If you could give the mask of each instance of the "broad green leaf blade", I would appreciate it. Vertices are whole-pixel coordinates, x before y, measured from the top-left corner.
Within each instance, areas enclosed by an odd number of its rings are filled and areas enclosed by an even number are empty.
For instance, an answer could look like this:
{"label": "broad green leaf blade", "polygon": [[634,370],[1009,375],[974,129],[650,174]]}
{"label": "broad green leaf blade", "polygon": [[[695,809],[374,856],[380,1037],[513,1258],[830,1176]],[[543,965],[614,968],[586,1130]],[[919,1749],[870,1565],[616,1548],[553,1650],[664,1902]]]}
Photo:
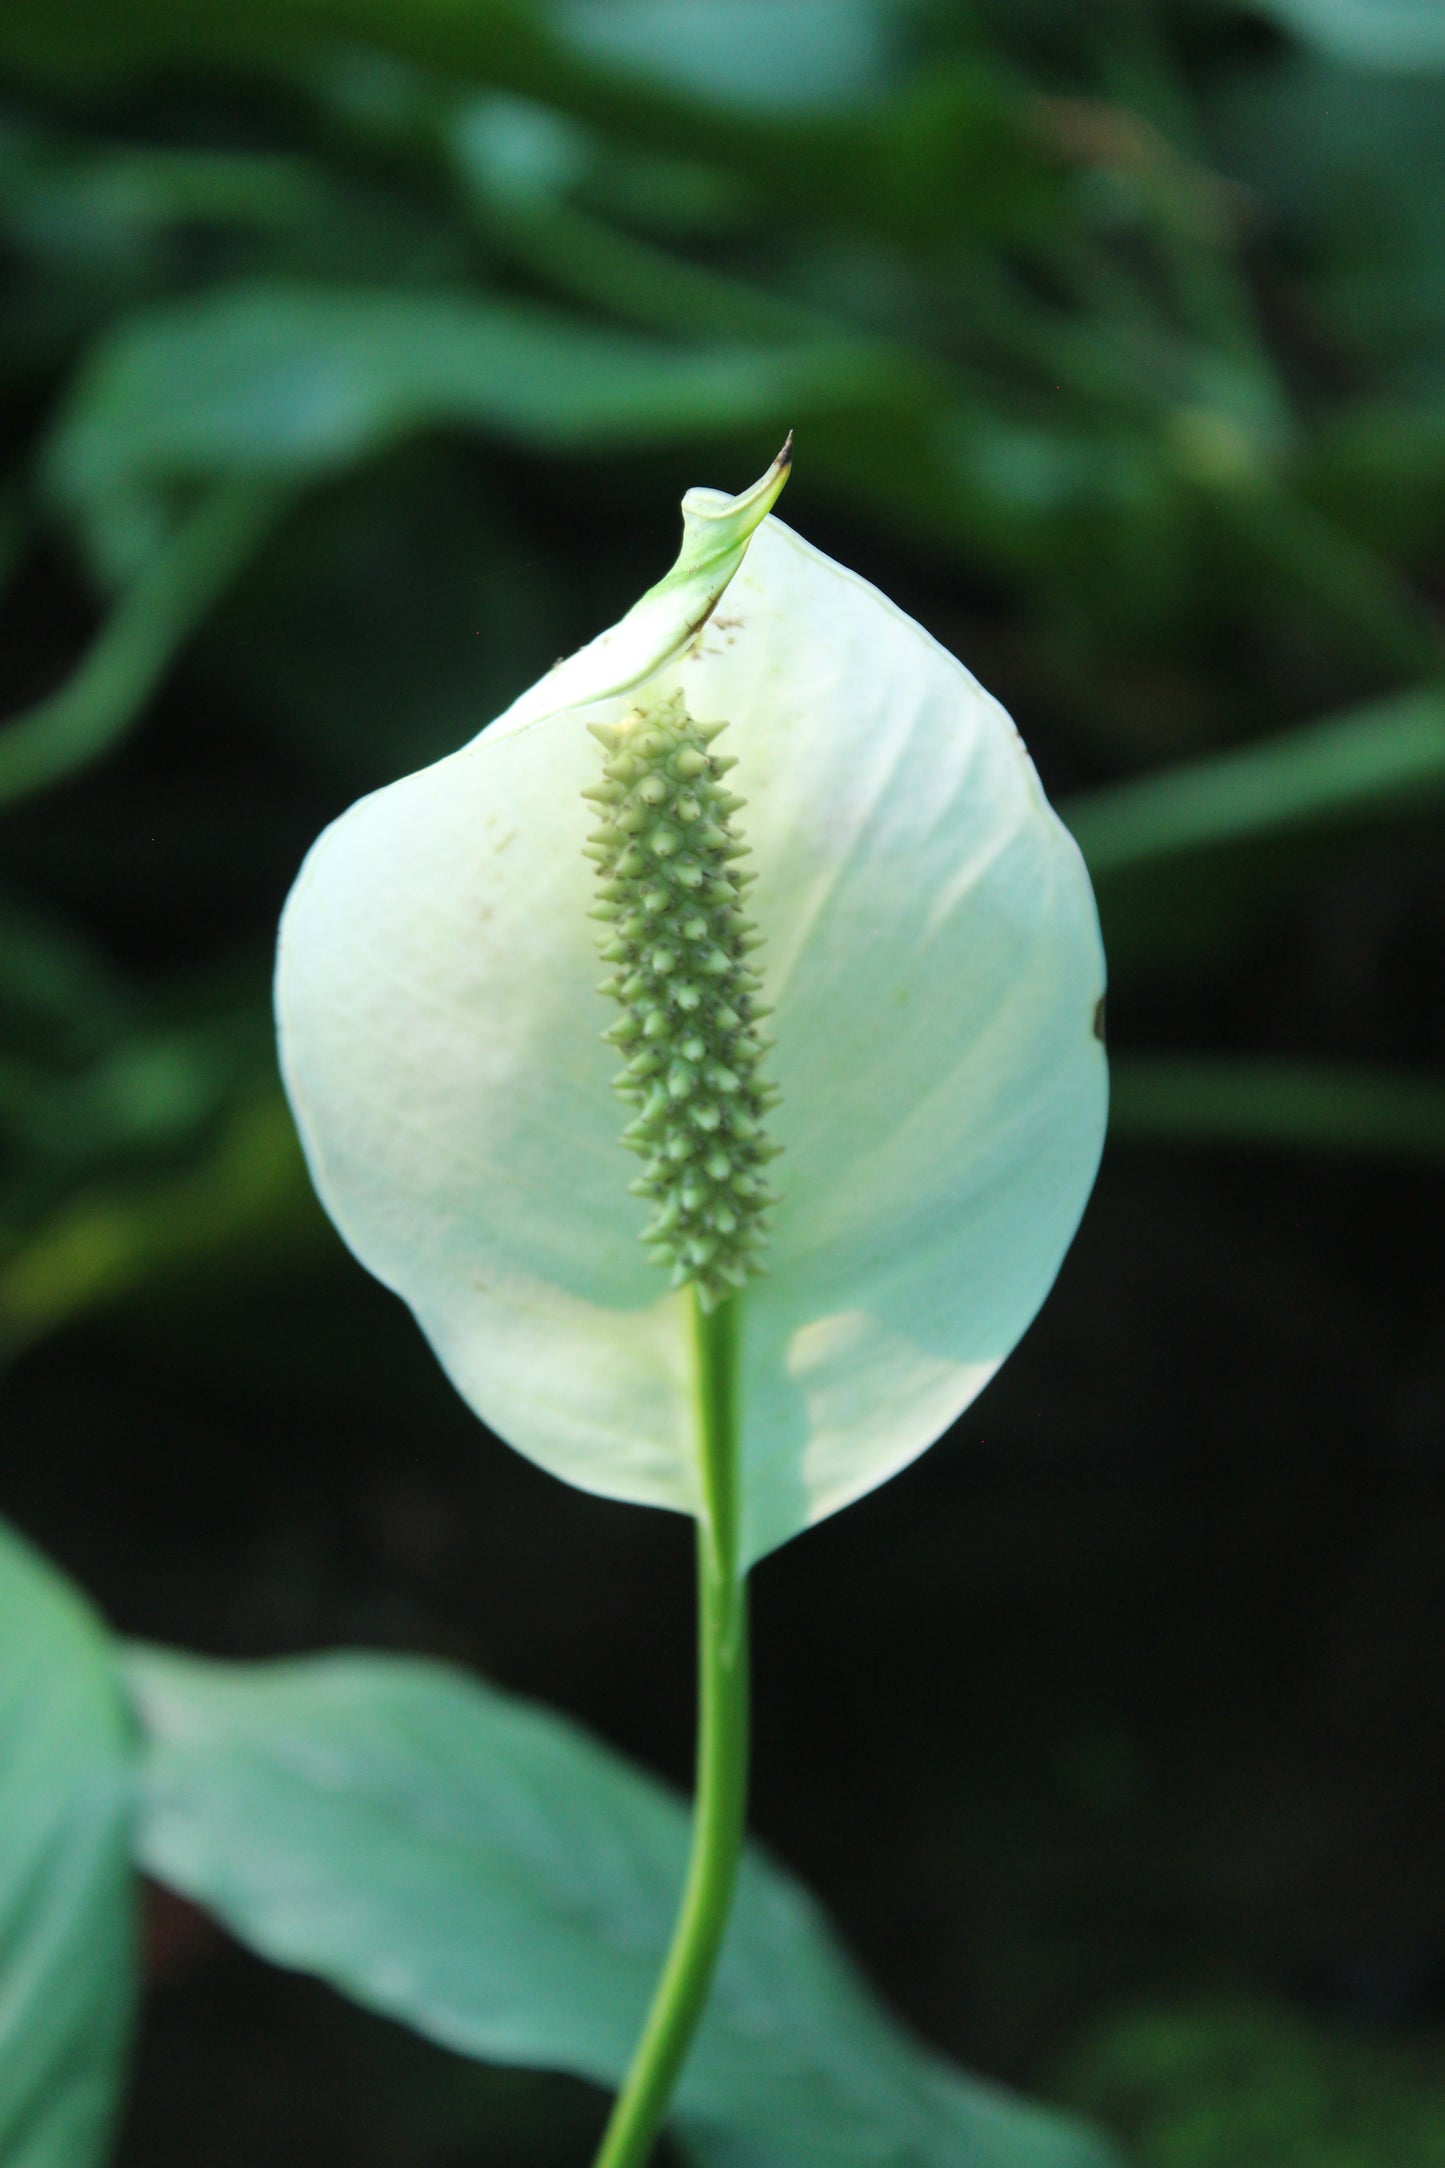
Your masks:
{"label": "broad green leaf blade", "polygon": [[[138,1852],[147,1870],[217,1913],[241,1939],[276,1961],[323,1976],[343,1991],[466,2055],[574,2072],[610,2087],[624,2071],[668,1937],[686,1858],[687,1822],[682,1802],[569,1724],[438,1666],[395,1658],[337,1657],[244,1668],[138,1649],[127,1665],[145,1739]],[[682,2080],[676,2108],[685,2137],[711,2168],[1100,2168],[1108,2155],[1082,2132],[965,2077],[908,2039],[880,2010],[833,1942],[812,1901],[776,1868],[750,1856],[710,2010]]]}
{"label": "broad green leaf blade", "polygon": [[10,1530],[0,1523],[0,2160],[6,2168],[91,2168],[106,2158],[123,2074],[134,1995],[126,1719],[105,1630],[76,1593]]}

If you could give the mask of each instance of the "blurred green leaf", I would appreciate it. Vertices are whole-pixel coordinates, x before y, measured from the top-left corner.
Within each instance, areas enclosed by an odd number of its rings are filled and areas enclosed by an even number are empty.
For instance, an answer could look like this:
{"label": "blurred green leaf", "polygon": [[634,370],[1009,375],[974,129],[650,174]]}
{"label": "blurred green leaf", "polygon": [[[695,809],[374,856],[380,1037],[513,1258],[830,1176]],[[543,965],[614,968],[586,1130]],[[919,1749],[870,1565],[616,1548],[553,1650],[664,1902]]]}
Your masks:
{"label": "blurred green leaf", "polygon": [[1436,398],[1361,400],[1340,411],[1321,427],[1302,470],[1302,484],[1336,520],[1376,548],[1428,568],[1434,562],[1445,504],[1445,403]]}
{"label": "blurred green leaf", "polygon": [[1142,2011],[1113,2017],[1096,2026],[1068,2060],[1063,2076],[1071,2097],[1130,2134],[1141,2168],[1441,2168],[1445,2161],[1445,2077],[1438,2051],[1356,2038],[1269,2002],[1240,1999]]}
{"label": "blurred green leaf", "polygon": [[1445,68],[1445,12],[1436,0],[1248,0],[1249,10],[1264,15],[1345,64],[1391,72]]}
{"label": "blurred green leaf", "polygon": [[237,476],[303,479],[346,466],[419,430],[468,425],[522,446],[553,452],[616,451],[750,428],[770,441],[804,413],[890,400],[897,387],[861,342],[773,351],[744,346],[671,347],[534,307],[452,292],[352,291],[283,286],[238,286],[151,311],[123,325],[89,358],[52,438],[45,469],[56,500],[70,509],[182,480]]}
{"label": "blurred green leaf", "polygon": [[97,1181],[80,1188],[0,1259],[0,1352],[13,1354],[80,1317],[167,1278],[206,1268],[226,1272],[244,1269],[249,1252],[259,1245],[272,1263],[280,1255],[291,1261],[328,1241],[326,1226],[313,1199],[288,1112],[277,1089],[241,1104],[197,1164],[143,1179]]}
{"label": "blurred green leaf", "polygon": [[[1439,241],[1445,210],[1445,73],[1410,79],[1361,73],[1302,52],[1273,58],[1230,80],[1211,103],[1211,131],[1223,162],[1290,237],[1292,271],[1338,347],[1378,379],[1384,370],[1400,386],[1423,395],[1437,387],[1445,339],[1445,259]],[[1445,26],[1445,8],[1431,7],[1434,19]]]}
{"label": "blurred green leaf", "polygon": [[241,1082],[273,1074],[274,1052],[269,1024],[242,1011],[205,1024],[134,1030],[118,1037],[85,1066],[56,1066],[0,1053],[0,1135],[39,1162],[63,1167],[70,1178],[136,1159],[174,1159],[212,1127]]}
{"label": "blurred green leaf", "polygon": [[0,2158],[7,2168],[98,2168],[108,2152],[124,2070],[134,1996],[126,1723],[108,1636],[74,1590],[8,1528],[0,1523]]}
{"label": "blurred green leaf", "polygon": [[240,479],[217,488],[155,552],[116,605],[83,661],[68,682],[27,712],[0,722],[0,808],[64,780],[112,748],[134,723],[187,639],[277,522],[290,500],[285,489]]}
{"label": "blurred green leaf", "polygon": [[86,1058],[135,1020],[130,993],[81,933],[0,893],[0,1010],[4,1013],[8,1044],[27,1054],[63,1060]]}
{"label": "blurred green leaf", "polygon": [[275,74],[287,82],[334,61],[347,44],[456,79],[534,98],[663,153],[715,162],[798,214],[890,234],[908,246],[955,231],[1032,231],[1059,199],[1054,160],[1040,141],[1023,87],[982,50],[921,71],[893,94],[837,111],[746,112],[583,51],[549,9],[501,0],[461,8],[448,0],[258,0],[244,11],[217,11],[204,0],[141,0],[119,12],[106,0],[9,0],[0,17],[0,61],[48,79],[113,80],[177,62]]}
{"label": "blurred green leaf", "polygon": [[1356,537],[1348,523],[1331,517],[1299,489],[1270,486],[1227,487],[1211,490],[1208,511],[1220,535],[1219,561],[1229,563],[1235,579],[1268,591],[1278,617],[1302,615],[1317,637],[1326,636],[1345,653],[1383,665],[1392,677],[1409,679],[1438,673],[1445,659],[1438,620],[1432,610],[1390,563]]}
{"label": "blurred green leaf", "polygon": [[1189,764],[1134,778],[1066,802],[1061,810],[1083,851],[1095,884],[1112,972],[1118,979],[1146,967],[1179,968],[1194,955],[1249,932],[1267,898],[1315,872],[1318,850],[1333,832],[1393,815],[1421,813],[1445,799],[1445,691],[1427,687]]}
{"label": "blurred green leaf", "polygon": [[898,70],[903,9],[887,0],[564,0],[554,11],[558,28],[580,52],[722,104],[763,111],[806,110],[876,97]]}
{"label": "blurred green leaf", "polygon": [[1111,1061],[1110,1137],[1130,1141],[1166,1141],[1363,1156],[1445,1161],[1445,1081],[1343,1065],[1260,1058],[1125,1054]]}
{"label": "blurred green leaf", "polygon": [[[432,1664],[353,1656],[244,1668],[138,1649],[127,1667],[145,1739],[139,1857],[150,1872],[216,1912],[232,1931],[273,1960],[309,1971],[464,2054],[575,2072],[610,2086],[626,2066],[667,1938],[685,1866],[688,1822],[682,1802],[562,1720]],[[910,2040],[875,2004],[799,1887],[754,1854],[747,1863],[713,1998],[677,2095],[677,2122],[690,2151],[711,2168],[875,2168],[959,2168],[1106,2168],[1108,2151],[1081,2131],[960,2074]]]}
{"label": "blurred green leaf", "polygon": [[1159,859],[1343,823],[1410,806],[1445,792],[1445,689],[1431,686],[1195,763],[1124,782],[1069,801],[1064,814],[1097,880],[1107,880]]}
{"label": "blurred green leaf", "polygon": [[150,239],[182,224],[282,231],[330,204],[331,191],[314,166],[297,156],[109,141],[81,131],[19,124],[0,111],[0,227],[17,253],[65,267],[76,277],[106,277],[118,260],[143,252]]}
{"label": "blurred green leaf", "polygon": [[[425,133],[461,185],[471,209],[493,241],[560,293],[632,324],[682,337],[784,344],[846,341],[853,336],[847,322],[807,307],[794,296],[727,273],[645,240],[571,198],[621,193],[635,217],[645,178],[634,167],[619,177],[617,153],[609,144],[605,160],[596,142],[548,109],[512,97],[465,99],[451,108],[434,99],[425,114]],[[673,201],[679,185],[675,161],[651,179]],[[910,376],[930,371],[921,350],[893,356]]]}

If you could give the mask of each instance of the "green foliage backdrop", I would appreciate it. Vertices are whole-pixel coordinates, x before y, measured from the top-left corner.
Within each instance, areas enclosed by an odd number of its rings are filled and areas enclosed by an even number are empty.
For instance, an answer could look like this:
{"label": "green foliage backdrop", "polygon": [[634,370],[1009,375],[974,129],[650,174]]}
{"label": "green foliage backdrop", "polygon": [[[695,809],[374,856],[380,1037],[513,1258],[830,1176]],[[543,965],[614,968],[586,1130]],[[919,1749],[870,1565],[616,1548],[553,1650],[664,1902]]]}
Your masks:
{"label": "green foliage backdrop", "polygon": [[[787,518],[908,605],[1011,706],[1092,866],[1113,970],[1114,1144],[1084,1265],[981,1425],[1022,1468],[996,1599],[968,1577],[991,1475],[876,1510],[876,1543],[904,1546],[896,1581],[839,1533],[799,1573],[797,1613],[891,1593],[898,1659],[942,1693],[971,1623],[987,1620],[1018,1722],[940,1753],[938,1778],[860,1771],[884,1910],[841,1876],[886,1971],[912,1843],[939,1868],[977,1841],[1006,1883],[1010,1818],[954,1771],[998,1752],[1000,1799],[1038,1795],[1027,1727],[1058,1725],[1072,1815],[1134,1812],[1137,1732],[1162,1740],[1183,1685],[1155,1680],[1126,1724],[1108,1711],[1119,1594],[1049,1490],[1058,1456],[1078,1446],[1098,1498],[1123,1464],[1135,1489],[1109,1526],[1138,1617],[1205,1617],[1247,1552],[1195,1509],[1176,1589],[1157,1592],[1136,1489],[1153,1468],[1218,1467],[1218,1522],[1275,1530],[1270,1597],[1326,1634],[1328,1564],[1368,1522],[1387,1562],[1440,1519],[1439,1260],[1406,1261],[1438,1219],[1445,1104],[1440,828],[1445,792],[1445,41],[1432,0],[979,0],[252,0],[8,0],[0,15],[0,1139],[0,1344],[10,1368],[6,1505],[102,1594],[124,1628],[248,1658],[338,1637],[457,1655],[560,1697],[665,1760],[683,1690],[649,1638],[677,1609],[665,1536],[592,1536],[462,1426],[351,1270],[311,1200],[272,1069],[267,982],[274,915],[305,844],[356,793],[446,751],[629,600],[669,559],[683,486],[742,486],[796,430]],[[984,1954],[959,1929],[915,2010],[961,2052],[1071,2091],[1161,2164],[1325,2160],[1317,2107],[1279,2108],[1268,2138],[1245,2137],[1273,2078],[1311,2063],[1307,2016],[1271,2018],[1250,1995],[1302,1999],[1338,1959],[1329,1909],[1267,1952],[1117,1867],[1089,1932],[1131,1905],[1153,1922],[1086,1964],[1056,1924]],[[1370,1705],[1404,1710],[1378,1765],[1379,1856],[1429,1814],[1403,1667],[1440,1621],[1426,1597],[1370,1655]],[[1097,1659],[1078,1714],[1035,1714],[1027,1639],[1049,1574],[1078,1576]],[[1445,1906],[1364,1867],[1347,1943],[1378,1910],[1390,1978],[1432,1981],[1445,1961]],[[1253,1717],[1299,1759],[1299,1645],[1274,1630],[1230,1678],[1278,1677]],[[1086,1994],[1214,1993],[1159,2029],[1082,2034]],[[551,2109],[521,2092],[463,2116],[519,2160],[548,2157]],[[828,1825],[840,1764],[773,1743],[812,1807],[773,1811],[795,1849]],[[1417,2161],[1445,2158],[1430,2057],[1395,2085]],[[597,1633],[625,1682],[525,1648],[528,1601],[546,1592],[557,1651]],[[1289,1810],[1374,1828],[1326,1755]],[[1391,2161],[1390,2109],[1359,2105],[1338,2159]],[[380,2159],[310,2106],[297,2158]],[[353,1556],[374,1495],[407,1599]],[[353,1533],[306,1550],[334,1487]],[[481,1533],[463,1553],[435,1496],[464,1500]],[[616,1623],[635,1542],[643,1627]],[[124,2018],[107,2004],[89,2047],[110,2054]],[[213,1960],[177,1927],[177,1978]],[[1428,1984],[1386,2012],[1428,2025]],[[81,1726],[51,1772],[72,1797]],[[887,1803],[916,1781],[916,1821]]]}

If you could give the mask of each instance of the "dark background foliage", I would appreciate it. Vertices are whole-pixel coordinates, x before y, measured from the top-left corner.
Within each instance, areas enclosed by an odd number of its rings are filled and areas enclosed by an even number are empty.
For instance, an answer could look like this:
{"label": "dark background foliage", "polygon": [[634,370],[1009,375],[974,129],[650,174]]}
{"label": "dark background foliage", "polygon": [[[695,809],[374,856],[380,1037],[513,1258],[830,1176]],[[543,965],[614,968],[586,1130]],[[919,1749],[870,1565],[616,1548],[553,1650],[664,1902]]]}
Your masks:
{"label": "dark background foliage", "polygon": [[[307,842],[354,795],[452,747],[661,572],[688,483],[743,487],[796,428],[787,520],[899,599],[1007,701],[1092,862],[1111,956],[1116,1119],[1097,1194],[1045,1314],[994,1386],[916,1469],[759,1571],[756,1829],[821,1895],[893,2004],[964,2062],[1091,2110],[1160,2168],[1357,2168],[1445,2161],[1445,1981],[1442,1193],[1445,717],[1439,608],[1445,563],[1445,20],[1431,0],[952,5],[952,0],[269,0],[228,12],[190,0],[9,0],[0,18],[1,565],[0,1256],[5,1508],[132,1634],[238,1657],[357,1644],[447,1655],[569,1711],[680,1783],[689,1775],[692,1660],[687,1532],[568,1492],[488,1438],[450,1395],[405,1314],[349,1261],[310,1200],[272,1071],[266,989],[276,913]],[[571,2082],[476,2071],[242,1955],[175,1899],[154,1901],[149,1999],[122,2162],[388,2168],[575,2158],[597,2103]]]}

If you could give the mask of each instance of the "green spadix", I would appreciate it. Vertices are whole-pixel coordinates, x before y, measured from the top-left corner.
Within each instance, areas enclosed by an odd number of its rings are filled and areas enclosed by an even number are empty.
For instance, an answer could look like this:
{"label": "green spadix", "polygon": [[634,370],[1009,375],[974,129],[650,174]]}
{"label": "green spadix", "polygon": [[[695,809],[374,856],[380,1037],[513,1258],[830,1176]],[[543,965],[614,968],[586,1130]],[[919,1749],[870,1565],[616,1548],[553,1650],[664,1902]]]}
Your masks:
{"label": "green spadix", "polygon": [[[990,1379],[1046,1296],[1091,1188],[1103,1135],[1107,1076],[1095,1025],[1104,965],[1088,877],[1007,715],[960,664],[880,593],[767,516],[787,474],[783,458],[744,496],[689,492],[679,563],[619,624],[550,672],[461,751],[361,801],[324,833],[305,862],[284,915],[276,990],[285,1078],[318,1192],[358,1258],[408,1302],[462,1396],[509,1443],[584,1490],[698,1514],[701,1504],[686,1281],[708,1302],[738,1295],[739,1506],[744,1564],[887,1479],[938,1437]],[[597,992],[601,941],[614,1022]]]}

